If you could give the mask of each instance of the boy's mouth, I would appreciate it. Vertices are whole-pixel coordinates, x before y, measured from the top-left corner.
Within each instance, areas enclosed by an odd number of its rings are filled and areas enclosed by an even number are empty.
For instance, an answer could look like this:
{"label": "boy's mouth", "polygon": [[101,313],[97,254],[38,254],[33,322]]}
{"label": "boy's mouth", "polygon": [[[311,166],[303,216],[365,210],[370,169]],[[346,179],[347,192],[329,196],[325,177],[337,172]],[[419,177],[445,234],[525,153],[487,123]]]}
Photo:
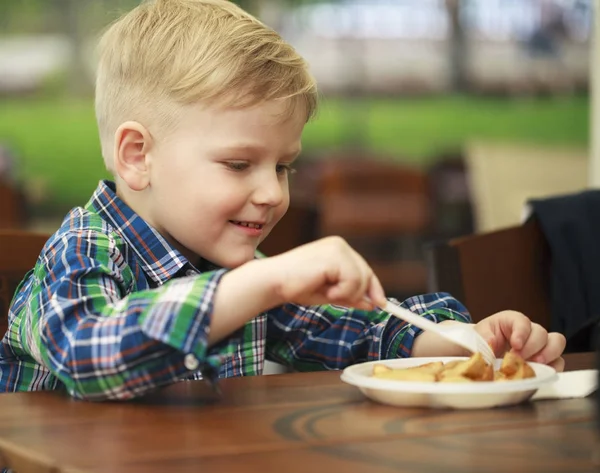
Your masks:
{"label": "boy's mouth", "polygon": [[258,229],[262,229],[264,226],[264,224],[260,224],[251,222],[247,222],[232,220],[230,220],[230,222],[236,225],[237,225],[250,228]]}

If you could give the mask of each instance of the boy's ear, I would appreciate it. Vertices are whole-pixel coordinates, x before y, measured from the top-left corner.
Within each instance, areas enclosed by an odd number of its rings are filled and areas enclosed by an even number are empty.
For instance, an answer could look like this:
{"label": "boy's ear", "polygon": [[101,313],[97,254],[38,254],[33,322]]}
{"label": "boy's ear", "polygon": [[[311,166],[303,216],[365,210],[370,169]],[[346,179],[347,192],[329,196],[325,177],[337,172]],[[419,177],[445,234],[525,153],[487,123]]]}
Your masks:
{"label": "boy's ear", "polygon": [[150,162],[148,154],[152,146],[152,139],[150,134],[146,128],[138,122],[128,121],[120,125],[116,132],[115,137],[114,167],[115,171],[120,177],[132,190],[141,191],[148,187],[150,183]]}

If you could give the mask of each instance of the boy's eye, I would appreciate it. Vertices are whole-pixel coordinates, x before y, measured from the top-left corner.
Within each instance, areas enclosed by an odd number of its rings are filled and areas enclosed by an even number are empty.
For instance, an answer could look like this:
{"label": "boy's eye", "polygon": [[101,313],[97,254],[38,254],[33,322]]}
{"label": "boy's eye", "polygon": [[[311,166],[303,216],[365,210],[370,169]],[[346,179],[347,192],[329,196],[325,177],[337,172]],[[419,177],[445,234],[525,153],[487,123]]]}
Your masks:
{"label": "boy's eye", "polygon": [[290,165],[292,164],[279,164],[276,166],[276,170],[278,174],[288,174],[286,175],[293,174],[296,170]]}
{"label": "boy's eye", "polygon": [[242,171],[248,168],[249,164],[245,162],[227,162],[226,165],[228,168],[234,171]]}

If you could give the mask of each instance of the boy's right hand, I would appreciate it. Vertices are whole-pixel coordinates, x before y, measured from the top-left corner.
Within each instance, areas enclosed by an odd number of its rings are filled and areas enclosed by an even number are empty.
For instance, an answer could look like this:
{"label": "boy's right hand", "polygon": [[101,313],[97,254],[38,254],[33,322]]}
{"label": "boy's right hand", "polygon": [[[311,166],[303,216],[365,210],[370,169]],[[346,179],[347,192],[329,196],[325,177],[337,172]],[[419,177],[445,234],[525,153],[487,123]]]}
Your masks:
{"label": "boy's right hand", "polygon": [[254,317],[268,309],[291,302],[303,305],[334,304],[368,310],[372,310],[374,305],[385,306],[386,300],[382,286],[365,260],[340,237],[328,237],[304,245],[279,255],[263,259],[256,259],[240,266],[224,275],[215,294],[213,315],[210,327],[209,346],[225,337]]}
{"label": "boy's right hand", "polygon": [[[368,310],[374,309],[374,305],[384,306],[386,302],[384,291],[378,279],[366,261],[340,237],[328,237],[309,243],[263,261],[272,266],[268,272],[275,277],[275,293],[282,303],[293,302],[304,305],[312,305],[329,303]],[[372,303],[367,302],[368,298]]]}

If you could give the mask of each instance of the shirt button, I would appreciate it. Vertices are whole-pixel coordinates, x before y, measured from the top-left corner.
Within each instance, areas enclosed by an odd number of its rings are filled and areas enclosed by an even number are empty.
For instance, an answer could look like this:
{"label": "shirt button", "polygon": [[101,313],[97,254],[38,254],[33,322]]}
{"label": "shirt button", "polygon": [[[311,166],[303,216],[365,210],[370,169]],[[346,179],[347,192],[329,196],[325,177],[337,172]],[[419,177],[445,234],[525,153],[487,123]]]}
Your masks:
{"label": "shirt button", "polygon": [[192,354],[186,354],[184,358],[184,365],[187,369],[191,371],[195,371],[197,370],[199,366],[199,362],[197,358]]}

